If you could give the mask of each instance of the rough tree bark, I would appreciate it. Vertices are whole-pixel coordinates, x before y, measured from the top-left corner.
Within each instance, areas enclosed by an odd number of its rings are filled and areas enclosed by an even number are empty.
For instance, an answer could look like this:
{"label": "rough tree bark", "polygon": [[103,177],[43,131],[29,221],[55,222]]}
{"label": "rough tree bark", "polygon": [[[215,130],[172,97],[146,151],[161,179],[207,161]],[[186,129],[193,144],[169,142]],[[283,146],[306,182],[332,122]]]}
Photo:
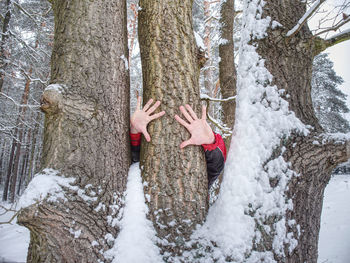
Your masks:
{"label": "rough tree bark", "polygon": [[[236,95],[236,69],[234,59],[234,52],[233,31],[235,11],[234,6],[234,0],[227,0],[222,3],[221,8],[221,15],[220,19],[221,31],[221,38],[224,42],[219,45],[219,57],[220,55],[219,69],[220,89],[223,98],[228,98]],[[221,103],[222,107],[223,119],[224,124],[231,129],[233,128],[235,117],[235,111],[236,103],[234,99],[230,101],[224,102]],[[231,140],[231,136],[224,138],[227,151],[229,148]]]}
{"label": "rough tree bark", "polygon": [[11,8],[12,2],[11,0],[7,0],[6,3],[6,9],[7,9],[3,22],[2,33],[0,45],[0,92],[2,92],[3,85],[5,76],[5,71],[7,67],[8,63],[8,62],[5,61],[8,59],[9,53],[7,49],[6,48],[7,41],[9,37],[9,26],[11,18],[11,12],[12,12]]}
{"label": "rough tree bark", "polygon": [[181,114],[178,107],[187,103],[200,115],[199,66],[197,59],[197,51],[192,26],[192,1],[140,1],[141,10],[139,14],[139,34],[141,53],[143,77],[144,102],[151,98],[162,101],[161,110],[166,110],[166,115],[159,120],[152,122],[148,128],[152,139],[150,143],[142,140],[141,159],[142,178],[147,184],[144,188],[145,194],[150,197],[147,202],[150,209],[149,217],[153,222],[159,238],[164,241],[160,245],[163,254],[168,252],[172,255],[180,254],[184,248],[184,242],[188,240],[196,224],[202,222],[206,216],[208,205],[208,185],[203,151],[200,146],[190,146],[180,151],[179,144],[189,138],[189,133],[175,121],[174,114]]}
{"label": "rough tree bark", "polygon": [[[269,28],[264,39],[257,41],[259,55],[265,60],[265,66],[273,76],[273,82],[278,88],[285,90],[284,97],[289,103],[289,107],[303,123],[312,127],[312,132],[308,135],[295,135],[282,139],[280,147],[275,150],[276,156],[271,156],[271,160],[278,155],[282,155],[286,162],[290,162],[294,171],[300,175],[291,179],[285,193],[293,202],[293,209],[287,213],[286,226],[289,232],[293,232],[298,241],[296,248],[291,252],[285,246],[285,256],[279,255],[273,251],[273,234],[265,234],[260,242],[253,248],[258,251],[272,251],[277,262],[304,262],[317,263],[317,249],[324,189],[329,181],[331,172],[338,164],[347,160],[350,154],[348,144],[330,140],[326,143],[322,138],[323,131],[315,115],[311,99],[311,82],[312,64],[315,51],[315,40],[306,23],[299,32],[291,37],[287,37],[286,33],[295,26],[306,11],[306,2],[269,0],[263,8],[263,17],[271,16],[272,21],[278,21],[284,27]],[[294,226],[288,224],[289,220],[295,220],[300,227],[300,231]],[[275,180],[270,180],[271,187],[277,184]],[[283,146],[286,150],[283,154]],[[267,222],[272,219],[268,217]]]}
{"label": "rough tree bark", "polygon": [[41,109],[45,112],[45,123],[44,140],[41,169],[50,168],[57,170],[60,176],[76,178],[74,184],[78,190],[64,188],[65,201],[58,199],[55,203],[45,199],[38,204],[25,208],[18,217],[18,222],[31,230],[31,239],[28,254],[28,262],[106,262],[102,252],[114,245],[104,238],[108,233],[116,237],[120,228],[111,223],[110,219],[116,218],[122,205],[121,198],[125,188],[130,161],[129,138],[129,75],[127,65],[128,52],[127,47],[126,12],[126,1],[106,1],[58,0],[52,2],[55,19],[55,35],[51,66],[51,83],[56,85],[49,86],[43,93]]}

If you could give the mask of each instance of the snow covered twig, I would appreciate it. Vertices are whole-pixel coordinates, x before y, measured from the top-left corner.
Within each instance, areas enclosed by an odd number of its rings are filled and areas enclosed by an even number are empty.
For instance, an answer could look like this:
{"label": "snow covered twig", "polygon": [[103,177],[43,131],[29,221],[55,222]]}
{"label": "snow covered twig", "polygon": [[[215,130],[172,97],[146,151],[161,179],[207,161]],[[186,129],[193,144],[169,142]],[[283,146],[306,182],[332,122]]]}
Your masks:
{"label": "snow covered twig", "polygon": [[207,113],[207,117],[210,122],[211,122],[219,129],[225,134],[230,135],[232,135],[232,133],[231,129],[228,128],[222,125]]}
{"label": "snow covered twig", "polygon": [[228,97],[229,98],[220,99],[209,97],[209,96],[205,94],[201,94],[200,96],[201,100],[204,100],[218,102],[225,102],[233,100],[237,99],[236,98],[236,96]]}
{"label": "snow covered twig", "polygon": [[292,37],[300,31],[300,30],[303,26],[308,20],[318,9],[325,0],[317,0],[311,8],[300,18],[298,22],[292,29],[287,32],[286,36],[288,37]]}
{"label": "snow covered twig", "polygon": [[17,102],[12,98],[1,92],[0,91],[0,95],[4,96],[7,99],[11,101],[18,107],[22,107],[22,108],[26,107],[31,108],[40,108],[40,105],[27,105],[29,104],[24,105],[20,104]]}

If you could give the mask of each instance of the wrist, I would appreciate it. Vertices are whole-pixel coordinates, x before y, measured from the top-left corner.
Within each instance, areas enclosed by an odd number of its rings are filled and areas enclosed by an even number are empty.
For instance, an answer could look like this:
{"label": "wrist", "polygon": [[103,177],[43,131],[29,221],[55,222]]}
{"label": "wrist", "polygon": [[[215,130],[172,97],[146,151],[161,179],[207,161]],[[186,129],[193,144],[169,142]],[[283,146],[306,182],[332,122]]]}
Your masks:
{"label": "wrist", "polygon": [[130,128],[130,132],[131,134],[135,134],[139,133],[138,130],[133,127],[133,125],[131,125]]}
{"label": "wrist", "polygon": [[213,132],[212,131],[208,137],[208,142],[205,144],[214,144],[216,140],[215,141],[215,136]]}

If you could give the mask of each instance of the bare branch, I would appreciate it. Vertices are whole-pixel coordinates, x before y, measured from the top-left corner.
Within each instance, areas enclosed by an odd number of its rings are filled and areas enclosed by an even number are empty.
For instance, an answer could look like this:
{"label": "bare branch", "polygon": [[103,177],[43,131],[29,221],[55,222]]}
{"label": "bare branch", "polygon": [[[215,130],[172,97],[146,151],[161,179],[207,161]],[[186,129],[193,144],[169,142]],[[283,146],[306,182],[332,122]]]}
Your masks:
{"label": "bare branch", "polygon": [[225,126],[220,125],[218,121],[217,121],[207,113],[207,117],[209,121],[215,125],[215,126],[221,130],[223,134],[222,133],[223,137],[225,135],[232,135],[232,133],[231,129]]}
{"label": "bare branch", "polygon": [[229,97],[224,99],[220,99],[209,97],[209,96],[205,94],[201,94],[200,97],[201,100],[211,101],[218,102],[223,102],[232,101],[236,99],[236,96]]}
{"label": "bare branch", "polygon": [[332,37],[327,39],[323,39],[319,37],[314,38],[313,40],[314,52],[314,56],[318,55],[319,54],[328,48],[335,45],[345,41],[350,40],[350,29],[335,35]]}
{"label": "bare branch", "polygon": [[319,8],[324,1],[325,3],[325,0],[317,0],[311,8],[300,18],[298,22],[292,29],[287,32],[286,36],[289,38],[290,38],[297,34],[308,20]]}
{"label": "bare branch", "polygon": [[4,96],[7,99],[11,101],[18,107],[25,108],[25,107],[30,108],[40,108],[40,105],[30,105],[26,104],[24,105],[20,104],[17,102],[12,98],[1,92],[0,91],[0,95]]}
{"label": "bare branch", "polygon": [[3,215],[9,212],[16,212],[13,215],[8,221],[4,222],[0,222],[0,226],[2,224],[11,224],[11,223],[17,216],[21,210],[21,209],[17,211],[18,210],[10,209],[9,209],[1,205],[0,204],[0,208],[4,209],[6,211],[0,215]]}
{"label": "bare branch", "polygon": [[317,33],[317,34],[314,35],[317,36],[318,36],[325,33],[332,31],[336,31],[342,26],[349,22],[350,22],[350,16],[345,19],[338,22],[337,24],[332,27],[330,27],[322,31]]}

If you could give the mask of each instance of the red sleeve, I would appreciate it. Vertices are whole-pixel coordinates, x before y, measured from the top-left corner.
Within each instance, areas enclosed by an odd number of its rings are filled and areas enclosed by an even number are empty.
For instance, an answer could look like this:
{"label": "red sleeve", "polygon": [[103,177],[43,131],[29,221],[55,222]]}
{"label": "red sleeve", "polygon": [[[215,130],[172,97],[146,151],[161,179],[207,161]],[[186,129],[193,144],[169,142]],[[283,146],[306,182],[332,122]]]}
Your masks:
{"label": "red sleeve", "polygon": [[141,143],[141,133],[134,134],[130,133],[131,145],[134,146],[139,146]]}
{"label": "red sleeve", "polygon": [[224,142],[220,134],[218,134],[214,133],[215,138],[215,142],[212,144],[202,144],[202,148],[203,147],[205,151],[212,151],[216,149],[217,148],[219,148],[223,155],[225,162],[226,160],[226,147]]}

